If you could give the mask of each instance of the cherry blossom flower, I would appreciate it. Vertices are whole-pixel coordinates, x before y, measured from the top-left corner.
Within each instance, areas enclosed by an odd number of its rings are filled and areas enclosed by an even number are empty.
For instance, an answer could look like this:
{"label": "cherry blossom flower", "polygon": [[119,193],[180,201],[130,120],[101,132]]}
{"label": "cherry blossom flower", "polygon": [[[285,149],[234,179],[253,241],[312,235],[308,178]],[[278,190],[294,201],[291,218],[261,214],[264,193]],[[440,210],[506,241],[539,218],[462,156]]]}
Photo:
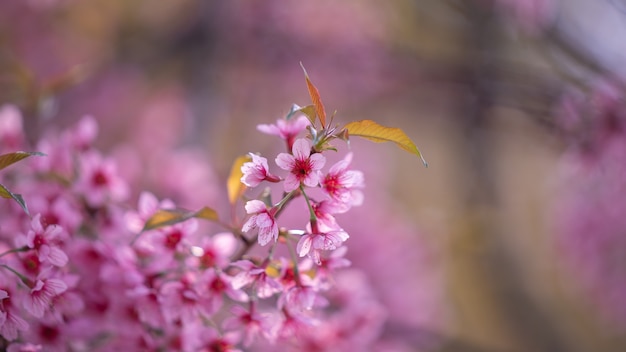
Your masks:
{"label": "cherry blossom flower", "polygon": [[180,279],[181,280],[166,282],[161,286],[159,294],[159,299],[162,309],[163,315],[167,323],[173,323],[180,319],[182,322],[189,322],[198,318],[199,314],[204,313],[209,316],[211,313],[205,303],[206,303],[193,281],[196,280],[188,276]]}
{"label": "cherry blossom flower", "polygon": [[272,240],[276,241],[279,233],[278,226],[275,221],[273,211],[268,210],[265,204],[259,200],[251,200],[246,203],[245,208],[247,213],[252,215],[242,227],[242,232],[247,232],[255,228],[259,228],[258,243],[263,246],[267,244]]}
{"label": "cherry blossom flower", "polygon": [[326,175],[321,182],[322,187],[326,192],[330,198],[338,202],[351,206],[357,206],[362,204],[363,200],[363,195],[360,189],[364,188],[364,179],[362,171],[348,170],[349,165],[352,159],[352,153],[348,153],[344,159],[338,162],[331,167]]}
{"label": "cherry blossom flower", "polygon": [[301,257],[308,255],[316,264],[321,265],[321,256],[320,251],[325,250],[335,250],[350,237],[344,230],[333,230],[333,231],[314,233],[307,233],[302,236],[299,241],[296,248],[297,253]]}
{"label": "cherry blossom flower", "polygon": [[248,348],[256,338],[261,335],[271,341],[273,337],[271,332],[273,323],[270,315],[257,313],[256,306],[252,301],[249,311],[238,305],[233,306],[230,311],[233,316],[224,321],[223,326],[225,329],[233,331],[239,330],[243,330],[243,345]]}
{"label": "cherry blossom flower", "polygon": [[276,176],[272,175],[269,171],[268,163],[266,158],[260,156],[252,153],[248,153],[252,159],[252,161],[244,163],[241,168],[243,175],[241,178],[242,183],[249,187],[254,187],[258,186],[261,182],[266,180],[270,182],[278,182],[280,179]]}
{"label": "cherry blossom flower", "polygon": [[29,329],[29,325],[23,318],[16,314],[15,307],[8,302],[9,298],[5,298],[0,301],[3,304],[0,304],[0,314],[4,316],[4,320],[3,324],[0,324],[0,336],[4,337],[7,340],[11,341],[17,339],[20,331],[25,331]]}
{"label": "cherry blossom flower", "polygon": [[231,256],[235,251],[237,247],[237,241],[233,234],[229,232],[222,232],[209,237],[203,237],[198,245],[192,246],[191,251],[197,264],[202,270],[215,267],[220,268],[226,267],[230,262],[229,256]]}
{"label": "cherry blossom flower", "polygon": [[295,190],[302,184],[311,187],[318,186],[320,177],[319,170],[324,166],[326,159],[322,154],[318,153],[311,154],[311,143],[306,139],[299,139],[294,142],[293,149],[293,154],[284,153],[280,153],[275,160],[277,165],[284,170],[290,171],[285,179],[284,184],[284,191],[289,192]]}
{"label": "cherry blossom flower", "polygon": [[304,116],[300,116],[292,119],[278,119],[275,124],[261,124],[257,126],[258,130],[264,133],[278,136],[287,142],[288,149],[291,150],[295,137],[307,128],[306,127],[310,125],[309,119]]}
{"label": "cherry blossom flower", "polygon": [[273,277],[266,273],[272,269],[265,266],[258,266],[248,260],[239,260],[230,264],[242,270],[234,276],[232,283],[235,289],[240,289],[249,285],[252,285],[255,290],[256,296],[260,298],[267,298],[281,291],[282,291],[282,285]]}
{"label": "cherry blossom flower", "polygon": [[67,286],[61,279],[48,278],[44,279],[38,279],[24,302],[24,307],[29,313],[38,318],[43,317],[44,313],[48,310],[54,297],[55,297],[66,291]]}
{"label": "cherry blossom flower", "polygon": [[128,194],[128,186],[124,180],[117,174],[116,164],[111,160],[102,158],[97,152],[92,151],[84,154],[81,158],[81,167],[79,177],[76,184],[76,190],[84,196],[90,206],[95,207],[100,207],[107,201],[121,201],[125,200]]}
{"label": "cherry blossom flower", "polygon": [[48,226],[44,229],[41,223],[41,214],[36,214],[31,221],[31,229],[26,236],[21,235],[16,238],[16,246],[21,247],[26,246],[35,250],[40,263],[48,263],[59,267],[63,266],[68,262],[68,258],[66,254],[59,246],[57,238],[62,231],[61,227],[54,225]]}
{"label": "cherry blossom flower", "polygon": [[349,210],[349,206],[344,203],[335,202],[331,200],[324,200],[317,203],[313,201],[312,206],[313,210],[317,218],[317,226],[319,231],[325,231],[340,230],[341,228],[338,224],[333,214],[339,214],[345,212]]}

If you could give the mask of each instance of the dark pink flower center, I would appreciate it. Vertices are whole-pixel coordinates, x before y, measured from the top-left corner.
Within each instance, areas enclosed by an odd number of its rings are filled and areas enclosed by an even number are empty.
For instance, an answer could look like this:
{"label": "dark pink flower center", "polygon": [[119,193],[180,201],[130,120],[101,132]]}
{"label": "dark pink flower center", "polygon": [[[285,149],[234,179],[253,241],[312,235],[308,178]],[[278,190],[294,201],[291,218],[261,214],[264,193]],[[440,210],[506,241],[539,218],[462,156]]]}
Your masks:
{"label": "dark pink flower center", "polygon": [[216,277],[209,285],[210,290],[215,293],[217,294],[221,294],[222,292],[226,291],[227,287],[224,281],[222,280],[218,277]]}
{"label": "dark pink flower center", "polygon": [[33,245],[35,249],[39,249],[40,247],[46,243],[44,238],[42,235],[38,234],[36,234],[34,239],[33,241]]}
{"label": "dark pink flower center", "polygon": [[291,171],[296,177],[300,180],[304,179],[312,170],[312,167],[310,163],[309,159],[300,160],[296,159],[294,165],[294,166]]}
{"label": "dark pink flower center", "polygon": [[92,184],[97,187],[100,187],[105,185],[108,183],[108,179],[104,172],[100,170],[99,170],[93,174],[92,179]]}
{"label": "dark pink flower center", "polygon": [[182,238],[182,233],[179,231],[175,231],[173,232],[168,234],[165,238],[165,246],[170,249],[174,250],[181,240]]}
{"label": "dark pink flower center", "polygon": [[201,266],[204,268],[208,268],[213,267],[216,263],[216,257],[215,253],[211,250],[206,250],[202,257],[200,259]]}
{"label": "dark pink flower center", "polygon": [[39,329],[39,336],[40,336],[42,340],[48,342],[48,343],[56,341],[60,334],[59,330],[57,327],[45,325],[42,324]]}
{"label": "dark pink flower center", "polygon": [[329,194],[334,194],[341,188],[341,184],[338,180],[338,177],[335,175],[327,175],[323,181],[324,187]]}

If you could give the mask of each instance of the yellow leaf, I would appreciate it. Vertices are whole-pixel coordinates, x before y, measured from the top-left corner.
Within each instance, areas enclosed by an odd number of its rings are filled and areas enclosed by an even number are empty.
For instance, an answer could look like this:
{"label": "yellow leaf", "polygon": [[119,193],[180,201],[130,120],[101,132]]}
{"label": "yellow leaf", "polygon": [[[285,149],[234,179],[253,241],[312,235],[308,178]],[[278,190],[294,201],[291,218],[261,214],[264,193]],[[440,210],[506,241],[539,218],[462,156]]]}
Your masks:
{"label": "yellow leaf", "polygon": [[320,121],[322,128],[325,128],[326,122],[326,116],[325,109],[323,104],[318,90],[315,86],[311,81],[302,63],[300,63],[305,75],[306,82],[309,94],[312,100],[315,110],[316,114]]}
{"label": "yellow leaf", "polygon": [[147,220],[142,231],[146,231],[172,225],[176,223],[182,222],[192,217],[193,213],[187,210],[181,209],[160,209],[153,215]]}
{"label": "yellow leaf", "polygon": [[13,164],[30,156],[34,155],[41,156],[45,156],[45,154],[38,152],[27,152],[20,151],[11,153],[0,155],[0,170],[5,168]]}
{"label": "yellow leaf", "polygon": [[219,218],[216,211],[208,207],[204,207],[197,211],[191,211],[179,208],[169,209],[160,209],[146,221],[142,232],[168,226],[185,221],[191,218],[197,218],[206,220],[217,221]]}
{"label": "yellow leaf", "polygon": [[203,208],[196,212],[194,216],[194,217],[207,220],[216,221],[219,219],[217,212],[215,210],[208,207],[203,207]]}
{"label": "yellow leaf", "polygon": [[247,187],[241,182],[241,178],[243,175],[241,168],[244,163],[252,160],[249,155],[244,155],[235,159],[235,160],[231,168],[230,174],[227,180],[227,188],[229,200],[231,204],[234,204],[237,200],[243,193]]}
{"label": "yellow leaf", "polygon": [[349,135],[362,137],[377,143],[388,142],[394,142],[401,148],[409,152],[418,156],[426,167],[429,166],[420,152],[413,142],[401,129],[382,126],[375,122],[370,120],[362,120],[348,123],[345,127]]}

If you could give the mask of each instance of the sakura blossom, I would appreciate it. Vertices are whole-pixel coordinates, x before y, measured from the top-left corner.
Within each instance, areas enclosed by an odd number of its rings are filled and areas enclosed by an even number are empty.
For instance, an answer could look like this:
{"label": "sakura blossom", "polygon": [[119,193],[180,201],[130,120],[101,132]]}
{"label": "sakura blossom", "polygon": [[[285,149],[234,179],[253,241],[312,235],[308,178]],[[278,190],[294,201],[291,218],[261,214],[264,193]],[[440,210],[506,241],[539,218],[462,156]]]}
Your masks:
{"label": "sakura blossom", "polygon": [[284,188],[285,192],[289,192],[295,190],[302,184],[309,187],[316,187],[319,183],[320,177],[319,172],[324,166],[326,159],[322,154],[318,153],[311,154],[311,143],[306,139],[298,139],[294,142],[292,154],[284,153],[280,153],[276,159],[276,164],[281,168],[289,172],[284,181]]}
{"label": "sakura blossom", "polygon": [[68,262],[68,258],[64,251],[60,248],[59,238],[58,238],[62,231],[61,227],[54,225],[48,226],[44,229],[41,223],[41,214],[37,214],[31,221],[31,229],[26,236],[22,235],[16,238],[16,244],[18,247],[22,246],[26,246],[35,250],[39,261],[43,263],[49,263],[56,266],[62,267]]}
{"label": "sakura blossom", "polygon": [[243,175],[241,178],[242,183],[249,187],[254,187],[258,186],[261,182],[266,180],[270,182],[278,182],[279,178],[271,174],[269,171],[268,163],[266,158],[251,153],[249,154],[253,161],[244,163],[241,168]]}
{"label": "sakura blossom", "polygon": [[61,280],[52,278],[52,279],[37,280],[34,287],[31,290],[30,294],[24,302],[24,308],[35,317],[41,318],[49,308],[54,298],[67,290],[67,285]]}
{"label": "sakura blossom", "polygon": [[290,151],[294,143],[295,138],[311,124],[305,116],[300,115],[299,117],[288,119],[278,119],[275,124],[261,124],[257,126],[258,130],[264,133],[277,136],[281,138],[287,142],[288,148]]}
{"label": "sakura blossom", "polygon": [[363,203],[363,194],[361,190],[364,186],[364,177],[361,171],[347,169],[352,159],[352,153],[347,153],[343,160],[338,162],[331,167],[328,172],[321,181],[321,185],[331,199],[337,202],[351,206],[357,206]]}
{"label": "sakura blossom", "polygon": [[255,228],[259,229],[258,241],[262,246],[267,244],[272,240],[276,241],[278,237],[278,226],[271,212],[261,200],[251,200],[246,203],[245,208],[247,213],[252,215],[242,227],[242,231],[247,232]]}
{"label": "sakura blossom", "polygon": [[321,251],[327,251],[334,250],[341,246],[350,236],[343,230],[334,230],[334,231],[314,233],[308,233],[303,235],[298,242],[296,251],[300,257],[308,255],[316,264],[321,265]]}

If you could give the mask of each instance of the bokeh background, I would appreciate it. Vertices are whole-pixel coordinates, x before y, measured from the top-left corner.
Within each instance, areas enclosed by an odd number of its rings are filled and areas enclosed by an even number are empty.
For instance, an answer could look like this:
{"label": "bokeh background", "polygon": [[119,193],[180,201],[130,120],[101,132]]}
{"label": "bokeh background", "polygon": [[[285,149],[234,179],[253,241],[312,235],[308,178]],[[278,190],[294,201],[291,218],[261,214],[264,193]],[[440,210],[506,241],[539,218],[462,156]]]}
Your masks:
{"label": "bokeh background", "polygon": [[0,104],[12,103],[22,110],[29,139],[34,142],[47,131],[70,125],[86,114],[96,117],[100,126],[99,147],[115,157],[136,191],[146,189],[191,208],[208,204],[219,209],[226,199],[224,187],[233,159],[251,150],[268,156],[281,150],[274,140],[255,131],[258,123],[270,123],[286,114],[292,103],[310,103],[299,62],[303,62],[338,124],[365,118],[403,129],[414,140],[429,162],[427,169],[414,157],[392,146],[353,140],[354,166],[366,173],[366,205],[340,219],[351,234],[349,255],[356,268],[362,269],[387,312],[379,349],[417,351],[622,351],[626,349],[626,216],[624,173],[626,143],[603,149],[603,140],[623,138],[623,80],[626,76],[626,2],[619,0],[394,0],[295,1],[109,0],[3,0],[0,4]]}

